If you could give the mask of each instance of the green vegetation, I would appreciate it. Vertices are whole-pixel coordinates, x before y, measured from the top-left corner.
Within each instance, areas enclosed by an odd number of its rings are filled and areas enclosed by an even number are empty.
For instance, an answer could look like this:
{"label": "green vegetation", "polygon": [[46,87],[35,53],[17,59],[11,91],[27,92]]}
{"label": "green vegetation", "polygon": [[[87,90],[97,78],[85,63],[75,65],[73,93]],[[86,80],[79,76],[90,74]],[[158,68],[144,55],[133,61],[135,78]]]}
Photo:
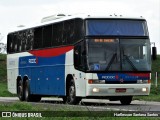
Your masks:
{"label": "green vegetation", "polygon": [[[158,79],[158,83],[157,81],[158,85],[160,85],[160,55],[158,55],[156,60],[152,61],[152,83],[154,86],[155,82],[155,72],[158,72],[159,74]],[[159,87],[160,87],[160,86],[159,86]]]}
{"label": "green vegetation", "polygon": [[151,101],[159,101],[160,103],[160,86],[159,86],[156,88],[153,84],[151,87],[151,92],[149,96],[134,96],[135,101],[136,100],[140,100]]}
{"label": "green vegetation", "polygon": [[14,94],[9,93],[7,89],[7,77],[6,62],[6,55],[4,54],[0,54],[0,97],[14,96],[12,95]]}
{"label": "green vegetation", "polygon": [[6,55],[4,54],[0,54],[0,81],[2,82],[6,81],[7,77],[5,76],[7,76],[6,63]]}
{"label": "green vegetation", "polygon": [[34,107],[32,104],[23,102],[17,102],[15,103],[6,103],[0,104],[0,112],[1,110],[6,111],[11,111],[9,110],[18,111],[35,111],[44,110],[42,109],[38,106]]}
{"label": "green vegetation", "polygon": [[[113,120],[119,119],[117,120],[137,120],[135,119],[143,120],[147,120],[154,119],[158,120],[160,118],[156,117],[157,118],[151,117],[118,117],[114,117],[114,113],[121,113],[122,111],[121,112],[111,111],[107,111],[104,113],[105,111],[100,111],[95,114],[97,112],[93,111],[86,111],[85,113],[81,112],[74,112],[77,114],[74,114],[71,112],[68,111],[73,111],[73,107],[75,106],[71,106],[63,105],[59,107],[59,105],[46,104],[45,107],[43,104],[31,103],[21,102],[18,102],[14,103],[8,103],[0,104],[0,111],[9,111],[11,110],[15,112],[18,111],[16,112],[20,111],[20,113],[27,113],[27,110],[30,113],[36,113],[40,112],[42,116],[42,118],[22,118],[26,120],[31,119],[37,120],[39,119],[44,120],[42,119],[49,120],[57,119],[60,120],[69,120],[67,119],[76,120],[104,120],[108,119]],[[82,116],[83,117],[77,117],[77,115],[79,116],[80,113]],[[14,119],[22,119],[17,117],[15,118],[11,118]],[[98,116],[102,116],[105,115],[104,117],[96,117]],[[57,113],[59,115],[60,117],[57,117]],[[48,116],[53,116],[52,115],[56,117],[50,117]],[[87,118],[86,116],[87,114],[88,116]],[[92,116],[93,117],[88,117],[90,116]],[[81,111],[80,109],[79,111]],[[128,114],[130,114],[129,112]],[[107,117],[106,115],[107,113]],[[45,116],[47,117],[44,117]]]}
{"label": "green vegetation", "polygon": [[14,95],[9,92],[8,93],[7,87],[7,83],[5,82],[0,81],[0,97],[7,97],[12,96],[10,97],[14,96],[16,95]]}

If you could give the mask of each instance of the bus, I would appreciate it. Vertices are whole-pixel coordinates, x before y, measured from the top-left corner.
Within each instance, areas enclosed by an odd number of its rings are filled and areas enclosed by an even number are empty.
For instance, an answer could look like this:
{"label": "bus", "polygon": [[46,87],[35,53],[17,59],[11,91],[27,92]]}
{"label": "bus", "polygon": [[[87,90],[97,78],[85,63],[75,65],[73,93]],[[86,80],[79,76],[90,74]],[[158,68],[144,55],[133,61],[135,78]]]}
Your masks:
{"label": "bus", "polygon": [[109,16],[99,17],[87,15],[81,16],[76,15],[72,16],[69,15],[47,21],[31,27],[8,33],[7,40],[7,73],[8,89],[10,93],[17,94],[20,101],[36,102],[40,101],[42,97],[51,96],[56,96],[62,98],[64,103],[73,104],[78,104],[82,98],[107,99],[113,101],[117,100],[123,105],[131,104],[133,96],[137,96],[141,95],[145,96],[149,95],[151,82],[150,78],[151,68],[150,40],[146,21],[143,17],[134,18],[119,16]]}

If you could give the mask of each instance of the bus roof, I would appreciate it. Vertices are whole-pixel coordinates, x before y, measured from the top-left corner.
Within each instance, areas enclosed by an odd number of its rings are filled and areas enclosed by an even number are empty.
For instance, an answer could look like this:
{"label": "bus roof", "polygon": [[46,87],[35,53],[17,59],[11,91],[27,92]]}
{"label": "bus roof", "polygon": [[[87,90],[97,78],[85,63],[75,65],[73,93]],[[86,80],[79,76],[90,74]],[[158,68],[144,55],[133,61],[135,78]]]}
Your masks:
{"label": "bus roof", "polygon": [[42,18],[41,22],[38,24],[34,25],[21,28],[17,28],[17,30],[10,32],[9,33],[9,34],[12,33],[25,30],[35,28],[42,26],[48,25],[51,24],[60,22],[68,20],[77,18],[84,19],[84,20],[87,19],[129,19],[133,20],[131,19],[136,20],[145,20],[142,16],[138,17],[125,17],[121,15],[114,15],[116,14],[112,15],[105,16],[93,15],[81,14],[67,15],[61,14],[57,14],[55,15],[49,16]]}

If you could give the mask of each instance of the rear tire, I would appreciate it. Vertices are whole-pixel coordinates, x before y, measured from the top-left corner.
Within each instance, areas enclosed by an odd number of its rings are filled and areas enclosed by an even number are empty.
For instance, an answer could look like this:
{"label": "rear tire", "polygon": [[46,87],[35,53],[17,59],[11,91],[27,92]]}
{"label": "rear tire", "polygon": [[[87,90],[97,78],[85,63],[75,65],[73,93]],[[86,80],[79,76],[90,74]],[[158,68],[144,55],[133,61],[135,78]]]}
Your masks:
{"label": "rear tire", "polygon": [[78,104],[81,100],[81,98],[80,97],[76,97],[76,90],[74,81],[73,78],[70,82],[68,92],[67,91],[68,95],[65,97],[63,97],[63,102],[66,103],[74,105]]}
{"label": "rear tire", "polygon": [[17,95],[20,101],[24,101],[25,100],[24,96],[23,83],[21,79],[17,84]]}
{"label": "rear tire", "polygon": [[121,104],[124,105],[130,105],[130,104],[132,101],[133,96],[123,96],[125,97],[121,97],[120,100]]}
{"label": "rear tire", "polygon": [[41,100],[41,96],[35,95],[30,94],[30,91],[29,82],[30,81],[26,80],[24,86],[25,90],[24,88],[24,97],[27,102],[39,102]]}

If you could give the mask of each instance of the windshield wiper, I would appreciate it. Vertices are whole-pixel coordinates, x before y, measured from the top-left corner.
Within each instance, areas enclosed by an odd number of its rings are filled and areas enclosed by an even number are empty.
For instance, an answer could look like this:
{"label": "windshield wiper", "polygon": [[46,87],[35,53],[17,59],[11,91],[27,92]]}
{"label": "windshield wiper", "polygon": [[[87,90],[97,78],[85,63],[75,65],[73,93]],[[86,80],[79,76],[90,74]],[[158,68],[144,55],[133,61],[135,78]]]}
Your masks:
{"label": "windshield wiper", "polygon": [[111,66],[112,65],[114,60],[116,57],[117,53],[114,53],[109,63],[108,64],[108,65],[105,70],[106,71],[108,71]]}
{"label": "windshield wiper", "polygon": [[125,56],[125,57],[127,61],[132,67],[135,71],[139,71],[138,70],[132,62],[127,55],[122,55],[124,56]]}

